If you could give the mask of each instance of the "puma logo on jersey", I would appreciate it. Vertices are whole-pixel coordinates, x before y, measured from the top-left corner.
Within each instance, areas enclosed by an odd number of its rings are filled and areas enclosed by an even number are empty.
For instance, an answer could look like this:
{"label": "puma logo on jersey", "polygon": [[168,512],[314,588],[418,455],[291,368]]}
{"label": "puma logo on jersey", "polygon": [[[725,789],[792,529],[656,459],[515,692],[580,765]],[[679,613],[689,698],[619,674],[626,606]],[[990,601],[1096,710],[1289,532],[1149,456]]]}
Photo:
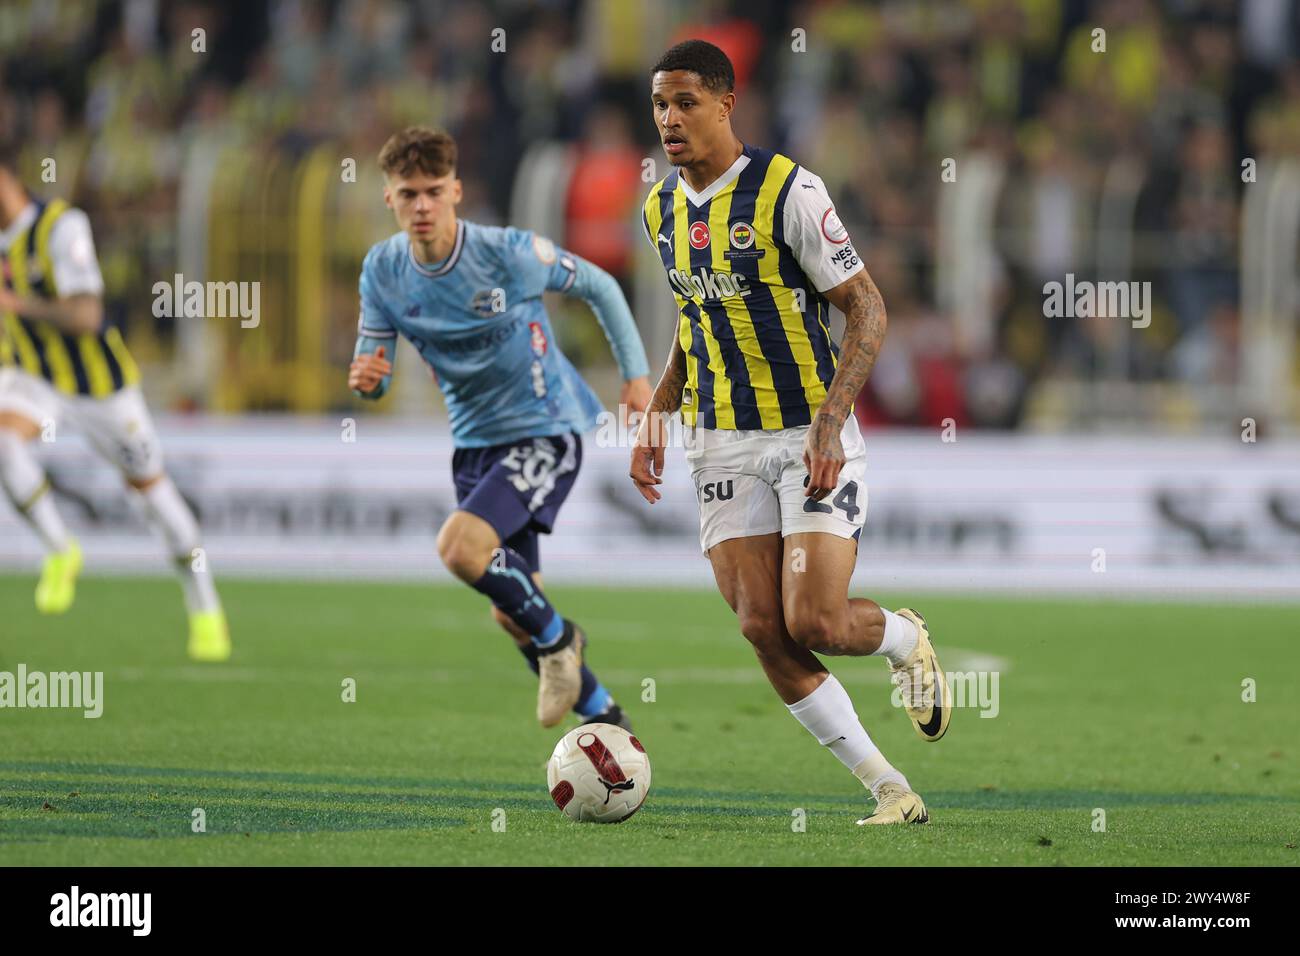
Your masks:
{"label": "puma logo on jersey", "polygon": [[669,271],[669,278],[674,290],[686,298],[708,301],[716,301],[726,298],[747,296],[751,291],[748,285],[749,277],[742,274],[717,272],[702,266],[695,274],[676,269]]}
{"label": "puma logo on jersey", "polygon": [[660,233],[658,235],[658,242],[665,244],[672,248],[672,244],[670,240],[664,234]]}

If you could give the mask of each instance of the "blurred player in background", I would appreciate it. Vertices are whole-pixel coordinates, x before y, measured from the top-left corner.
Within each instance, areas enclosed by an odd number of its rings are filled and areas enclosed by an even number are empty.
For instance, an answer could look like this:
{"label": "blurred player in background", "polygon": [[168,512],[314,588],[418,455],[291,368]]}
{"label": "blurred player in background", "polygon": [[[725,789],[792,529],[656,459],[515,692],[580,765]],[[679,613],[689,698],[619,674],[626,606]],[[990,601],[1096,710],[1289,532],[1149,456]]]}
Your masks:
{"label": "blurred player in background", "polygon": [[232,653],[226,619],[205,561],[195,570],[200,534],[194,515],[163,468],[160,444],[138,384],[138,371],[117,329],[103,325],[103,285],[88,217],[62,200],[46,202],[33,198],[17,177],[14,148],[0,144],[0,251],[5,269],[0,304],[0,486],[48,552],[34,598],[39,612],[60,615],[72,604],[83,557],[77,542],[68,532],[50,493],[50,483],[30,446],[45,428],[65,418],[82,432],[92,448],[121,471],[131,496],[150,524],[162,534],[180,580],[189,617],[188,653],[197,661],[224,661]]}
{"label": "blurred player in background", "polygon": [[[658,500],[666,435],[662,418],[680,409],[686,426],[686,452],[701,505],[701,542],[722,592],[771,682],[793,715],[873,793],[876,811],[858,823],[881,824],[928,821],[926,805],[870,739],[843,687],[813,653],[886,656],[916,731],[927,741],[942,738],[950,716],[948,689],[921,615],[907,608],[891,613],[870,600],[846,597],[866,510],[865,447],[851,408],[876,359],[887,326],[883,302],[838,218],[821,179],[780,154],[739,142],[730,125],[735,102],[733,66],[720,48],[692,39],[670,49],[652,69],[652,109],[666,156],[674,169],[653,187],[642,211],[647,238],[660,256],[679,306],[679,332],[633,449],[630,474],[649,503]],[[839,350],[830,339],[830,304],[846,316],[846,334]]]}
{"label": "blurred player in background", "polygon": [[538,534],[551,532],[559,509],[575,482],[581,462],[580,433],[595,426],[601,407],[597,398],[555,344],[541,294],[549,290],[581,298],[590,305],[610,342],[624,380],[620,401],[625,409],[643,412],[650,395],[646,355],[629,309],[616,281],[602,270],[526,230],[483,226],[456,217],[462,189],[456,170],[457,146],[447,133],[414,126],[392,136],[378,157],[386,178],[385,199],[402,230],[369,250],[360,277],[361,314],[349,385],[361,397],[375,399],[389,388],[395,339],[400,333],[417,349],[433,371],[446,399],[455,448],[452,464],[458,507],[439,532],[437,550],[448,570],[492,601],[494,618],[511,636],[539,678],[537,716],[543,727],[557,724],[572,707],[584,721],[628,725],[625,715],[583,661],[586,638],[582,630],[557,612],[542,591]]}

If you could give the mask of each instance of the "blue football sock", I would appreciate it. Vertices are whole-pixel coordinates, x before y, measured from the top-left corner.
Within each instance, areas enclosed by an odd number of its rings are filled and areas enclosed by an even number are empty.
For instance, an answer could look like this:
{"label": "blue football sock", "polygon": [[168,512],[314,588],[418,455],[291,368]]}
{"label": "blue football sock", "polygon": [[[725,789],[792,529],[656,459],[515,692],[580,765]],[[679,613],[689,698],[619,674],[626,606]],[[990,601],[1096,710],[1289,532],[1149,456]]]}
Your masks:
{"label": "blue football sock", "polygon": [[578,703],[573,707],[574,711],[584,718],[589,718],[606,713],[612,705],[612,696],[609,692],[584,665],[582,673],[583,683]]}
{"label": "blue football sock", "polygon": [[484,574],[472,587],[486,596],[524,631],[530,635],[539,647],[545,647],[560,639],[563,634],[563,620],[532,580],[529,565],[515,550],[502,547],[500,551],[501,558],[495,557]]}
{"label": "blue football sock", "polygon": [[564,629],[563,620],[557,612],[553,612],[553,617],[540,634],[533,634],[532,639],[535,646],[542,649],[553,645],[563,637]]}

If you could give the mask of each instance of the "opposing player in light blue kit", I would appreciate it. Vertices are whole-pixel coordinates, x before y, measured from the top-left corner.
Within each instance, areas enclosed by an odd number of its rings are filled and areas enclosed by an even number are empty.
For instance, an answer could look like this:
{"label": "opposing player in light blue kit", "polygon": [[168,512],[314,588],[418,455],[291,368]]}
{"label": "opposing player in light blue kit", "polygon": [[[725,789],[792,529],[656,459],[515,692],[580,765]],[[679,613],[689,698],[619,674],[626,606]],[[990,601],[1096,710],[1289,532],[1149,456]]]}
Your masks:
{"label": "opposing player in light blue kit", "polygon": [[433,371],[446,399],[455,448],[452,464],[458,507],[439,531],[437,550],[448,570],[492,601],[494,618],[511,635],[539,678],[537,717],[544,727],[558,724],[571,707],[584,721],[628,725],[625,715],[583,661],[586,635],[554,609],[542,589],[537,535],[552,531],[558,510],[574,484],[582,460],[580,433],[594,427],[602,405],[555,344],[541,294],[549,290],[583,298],[591,307],[610,342],[624,380],[620,402],[631,411],[643,412],[650,397],[646,355],[627,304],[615,280],[602,270],[526,230],[484,226],[457,218],[456,207],[463,193],[456,172],[456,142],[445,132],[414,126],[392,136],[378,158],[386,178],[385,199],[403,230],[371,248],[364,261],[360,281],[361,314],[349,385],[361,398],[379,398],[390,385],[394,341],[400,333],[417,349]]}

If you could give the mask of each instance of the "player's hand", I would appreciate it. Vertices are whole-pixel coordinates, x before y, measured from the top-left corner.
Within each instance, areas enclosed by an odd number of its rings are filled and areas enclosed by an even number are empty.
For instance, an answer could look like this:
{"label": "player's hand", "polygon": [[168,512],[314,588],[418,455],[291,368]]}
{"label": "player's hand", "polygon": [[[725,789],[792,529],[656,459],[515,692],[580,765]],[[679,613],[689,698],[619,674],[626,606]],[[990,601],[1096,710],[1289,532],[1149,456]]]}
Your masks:
{"label": "player's hand", "polygon": [[22,300],[15,293],[4,285],[0,284],[0,312],[19,312],[19,306]]}
{"label": "player's hand", "polygon": [[365,393],[373,392],[378,388],[384,377],[392,373],[392,363],[385,358],[385,346],[379,346],[373,354],[358,355],[352,362],[349,369],[348,384],[351,389]]}
{"label": "player's hand", "polygon": [[820,501],[833,491],[838,483],[839,474],[845,460],[841,438],[842,425],[838,424],[831,418],[819,412],[815,417],[805,441],[803,458],[809,477],[804,496]]}
{"label": "player's hand", "polygon": [[627,428],[629,424],[629,412],[644,413],[648,407],[652,396],[652,388],[646,376],[625,380],[620,391],[619,405],[620,427]]}
{"label": "player's hand", "polygon": [[661,498],[661,494],[655,486],[661,484],[664,464],[664,449],[667,443],[667,415],[656,411],[650,411],[642,418],[632,451],[629,475],[644,498],[652,504]]}

